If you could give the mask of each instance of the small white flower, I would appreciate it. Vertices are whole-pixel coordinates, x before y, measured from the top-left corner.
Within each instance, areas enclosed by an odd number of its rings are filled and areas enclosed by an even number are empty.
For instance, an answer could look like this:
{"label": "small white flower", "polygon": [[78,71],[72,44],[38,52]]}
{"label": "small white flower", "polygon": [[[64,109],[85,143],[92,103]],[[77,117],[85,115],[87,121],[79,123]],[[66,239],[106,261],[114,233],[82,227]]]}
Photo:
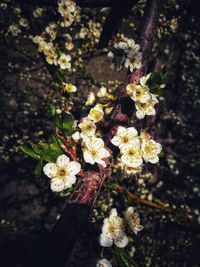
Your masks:
{"label": "small white flower", "polygon": [[83,138],[94,136],[96,131],[96,126],[93,121],[91,121],[88,117],[84,117],[86,118],[83,118],[81,123],[77,126],[81,129],[81,135],[80,133],[81,138],[82,138],[85,139]]}
{"label": "small white flower", "polygon": [[63,18],[63,22],[62,20],[61,25],[63,27],[67,27],[71,26],[74,20],[74,16],[69,12],[68,13],[67,12]]}
{"label": "small white flower", "polygon": [[124,231],[124,225],[123,220],[122,218],[118,216],[117,210],[115,208],[111,210],[109,217],[104,219],[104,223],[102,228],[102,232],[100,236],[100,245],[104,247],[111,247],[113,243],[118,247],[122,248],[126,246],[128,243],[128,239]]}
{"label": "small white flower", "polygon": [[127,94],[131,96],[132,99],[136,102],[136,101],[138,102],[145,103],[150,100],[151,96],[149,90],[150,89],[146,86],[143,86],[131,84],[128,84],[126,88]]}
{"label": "small white flower", "polygon": [[103,166],[104,167],[106,167],[106,164],[104,160],[102,160],[110,156],[110,154],[108,150],[104,148],[104,142],[101,138],[91,137],[89,138],[87,138],[84,142],[83,156],[85,161],[93,165],[93,164],[97,163]]}
{"label": "small white flower", "polygon": [[151,95],[151,99],[144,103],[139,102],[135,102],[136,112],[136,117],[139,119],[143,119],[147,114],[148,116],[152,115],[152,116],[156,114],[155,106],[158,102],[157,98],[152,94]]}
{"label": "small white flower", "polygon": [[142,143],[141,147],[142,151],[142,156],[145,162],[149,162],[153,164],[155,164],[159,162],[159,159],[158,154],[161,152],[162,148],[161,144],[158,143],[151,139],[149,140],[143,140]]}
{"label": "small white flower", "polygon": [[130,69],[131,73],[134,69],[138,69],[141,68],[142,64],[141,65],[142,54],[143,53],[139,52],[139,48],[141,48],[137,45],[138,46],[134,45],[136,46],[131,50],[130,51],[128,54],[124,64],[125,67]]}
{"label": "small white flower", "polygon": [[102,86],[98,92],[97,95],[99,97],[106,97],[106,96],[108,93],[106,88]]}
{"label": "small white flower", "polygon": [[44,173],[50,178],[51,178],[51,187],[52,191],[59,192],[68,188],[71,188],[72,186],[76,181],[76,177],[75,175],[79,173],[81,168],[81,166],[78,162],[74,161],[70,161],[70,160],[67,156],[63,154],[58,157],[56,163],[47,163],[43,168]]}
{"label": "small white flower", "polygon": [[89,115],[88,113],[88,118],[95,122],[97,122],[103,119],[104,115],[104,112],[101,105],[99,104],[95,105],[92,109],[90,109]]}
{"label": "small white flower", "polygon": [[72,50],[74,46],[72,42],[66,42],[65,44],[65,48],[70,51],[71,50]]}
{"label": "small white flower", "polygon": [[58,10],[61,15],[62,16],[64,17],[68,12],[72,12],[71,13],[75,12],[76,8],[76,4],[75,1],[67,0],[63,0],[59,2],[58,5]]}
{"label": "small white flower", "polygon": [[71,65],[70,60],[71,62],[71,57],[72,56],[63,54],[59,57],[58,62],[59,66],[60,64],[60,68],[64,70],[65,69],[70,69],[71,67]]}
{"label": "small white flower", "polygon": [[134,142],[138,134],[137,130],[133,127],[125,128],[126,127],[119,126],[117,130],[117,135],[112,138],[111,140],[112,144],[119,147],[120,148],[125,145]]}
{"label": "small white flower", "polygon": [[129,226],[132,231],[136,234],[143,229],[143,226],[140,225],[140,220],[139,215],[135,210],[133,207],[128,207],[125,212],[125,219],[126,219]]}
{"label": "small white flower", "polygon": [[41,8],[36,8],[33,12],[33,16],[36,18],[40,17],[41,15],[42,17],[43,9]]}
{"label": "small white flower", "polygon": [[68,93],[73,93],[77,91],[77,87],[70,83],[64,83],[64,91],[66,91]]}
{"label": "small white flower", "polygon": [[130,144],[122,146],[121,151],[122,157],[121,155],[121,160],[124,164],[129,166],[130,167],[137,167],[141,166],[143,161],[142,159],[142,155],[140,145],[140,141],[137,139],[135,139],[134,142],[133,142]]}
{"label": "small white flower", "polygon": [[96,266],[97,267],[112,267],[112,265],[107,259],[103,258],[103,259],[98,260]]}

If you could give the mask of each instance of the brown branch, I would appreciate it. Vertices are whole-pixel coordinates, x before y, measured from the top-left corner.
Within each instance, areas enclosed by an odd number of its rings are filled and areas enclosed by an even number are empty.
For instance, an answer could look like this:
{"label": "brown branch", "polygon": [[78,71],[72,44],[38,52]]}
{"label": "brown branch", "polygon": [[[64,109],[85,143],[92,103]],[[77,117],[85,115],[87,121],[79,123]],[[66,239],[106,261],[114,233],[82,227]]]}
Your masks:
{"label": "brown branch", "polygon": [[172,210],[162,205],[157,204],[148,200],[140,198],[140,197],[130,192],[124,188],[118,185],[117,186],[116,184],[114,189],[116,192],[123,193],[127,194],[127,195],[130,199],[143,204],[157,209],[162,210],[166,212],[172,212]]}
{"label": "brown branch", "polygon": [[94,204],[101,188],[107,177],[109,177],[111,167],[113,166],[114,160],[117,153],[113,148],[110,142],[110,138],[115,134],[117,126],[123,124],[128,124],[133,111],[133,105],[132,100],[125,96],[125,87],[127,82],[131,82],[136,83],[146,72],[148,64],[148,58],[153,40],[153,33],[157,23],[159,0],[149,0],[147,3],[147,7],[145,11],[143,26],[141,33],[141,49],[143,54],[142,63],[142,68],[132,73],[127,80],[120,92],[116,105],[115,105],[113,114],[108,126],[105,130],[104,140],[107,147],[111,153],[111,156],[105,160],[107,167],[103,168],[102,166],[86,169],[83,176],[78,179],[78,182],[74,192],[72,195],[70,200],[62,213],[60,218],[55,225],[53,230],[49,237],[46,247],[42,250],[41,257],[34,266],[63,267],[70,255],[78,238],[79,238],[81,233],[85,231],[88,225],[88,218],[91,208]]}

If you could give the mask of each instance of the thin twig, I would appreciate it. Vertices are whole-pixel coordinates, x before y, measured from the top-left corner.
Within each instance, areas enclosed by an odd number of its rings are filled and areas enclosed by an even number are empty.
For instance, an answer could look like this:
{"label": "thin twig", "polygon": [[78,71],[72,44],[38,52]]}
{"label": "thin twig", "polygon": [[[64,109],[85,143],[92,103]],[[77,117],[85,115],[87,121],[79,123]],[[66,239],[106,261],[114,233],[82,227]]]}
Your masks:
{"label": "thin twig", "polygon": [[148,200],[141,198],[138,196],[130,192],[126,189],[121,186],[117,185],[116,184],[114,189],[116,192],[128,194],[126,195],[132,200],[136,201],[145,205],[147,205],[157,209],[165,211],[170,213],[171,212],[173,211],[171,209],[166,207],[162,205],[157,204]]}

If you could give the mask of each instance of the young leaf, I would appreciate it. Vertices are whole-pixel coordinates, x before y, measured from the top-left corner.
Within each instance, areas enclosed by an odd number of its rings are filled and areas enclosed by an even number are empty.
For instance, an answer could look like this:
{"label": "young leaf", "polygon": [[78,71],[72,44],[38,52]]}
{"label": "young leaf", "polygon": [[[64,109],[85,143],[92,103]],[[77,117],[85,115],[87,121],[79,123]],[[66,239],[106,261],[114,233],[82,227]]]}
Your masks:
{"label": "young leaf", "polygon": [[22,151],[26,154],[33,158],[37,160],[39,160],[41,157],[37,154],[31,149],[25,146],[22,146],[20,147],[21,151]]}
{"label": "young leaf", "polygon": [[43,160],[42,159],[40,160],[39,161],[36,166],[34,170],[35,177],[36,176],[37,176],[41,175],[43,164]]}
{"label": "young leaf", "polygon": [[72,132],[72,127],[74,122],[74,118],[72,114],[66,113],[64,113],[62,117],[62,128],[66,130],[67,132],[67,133],[71,134]]}

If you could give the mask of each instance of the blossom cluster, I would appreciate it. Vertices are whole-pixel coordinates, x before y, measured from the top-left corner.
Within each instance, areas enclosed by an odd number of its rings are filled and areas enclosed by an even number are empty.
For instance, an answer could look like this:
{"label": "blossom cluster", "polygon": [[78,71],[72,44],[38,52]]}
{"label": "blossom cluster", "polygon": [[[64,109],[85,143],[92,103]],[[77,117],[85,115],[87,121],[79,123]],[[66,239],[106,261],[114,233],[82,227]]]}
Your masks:
{"label": "blossom cluster", "polygon": [[147,84],[148,79],[150,78],[151,74],[148,74],[148,75],[141,77],[140,80],[139,84],[135,85],[136,84],[128,84],[126,88],[126,91],[129,96],[134,100],[136,109],[136,116],[138,119],[142,119],[147,115],[156,115],[155,106],[158,102],[158,101],[155,94],[150,93],[150,90]]}
{"label": "blossom cluster", "polygon": [[124,165],[134,169],[135,170],[136,170],[143,165],[143,159],[145,162],[149,162],[154,164],[158,162],[159,160],[159,156],[158,156],[162,149],[162,146],[158,143],[154,141],[146,131],[142,131],[139,137],[137,130],[133,127],[126,128],[121,126],[119,126],[117,130],[117,134],[111,140],[112,144],[119,147],[121,156],[121,160]]}
{"label": "blossom cluster", "polygon": [[[124,55],[125,55],[124,66],[130,70],[131,72],[135,69],[137,69],[141,68],[142,64],[141,66],[142,53],[138,50],[140,50],[140,46],[138,44],[137,45],[133,39],[129,39],[121,35],[119,40],[114,46],[115,49]],[[112,58],[114,57],[114,53],[110,51],[107,56]]]}
{"label": "blossom cluster", "polygon": [[77,141],[81,138],[82,142],[81,144],[83,148],[83,157],[85,161],[85,162],[89,163],[93,166],[96,162],[106,168],[106,164],[104,160],[105,159],[110,156],[110,152],[105,148],[104,140],[98,137],[97,138],[96,127],[96,123],[102,120],[104,116],[104,113],[103,108],[101,104],[97,104],[92,108],[90,110],[88,116],[83,118],[81,122],[77,125],[81,131],[81,132],[78,131],[73,134],[72,137],[75,141]]}
{"label": "blossom cluster", "polygon": [[126,228],[127,225],[131,231],[136,234],[144,228],[140,224],[140,220],[139,215],[135,210],[133,207],[128,207],[124,213],[124,218],[121,218],[118,214],[117,210],[115,208],[111,209],[111,211],[109,217],[104,219],[103,227],[102,228],[102,232],[99,239],[100,245],[104,247],[110,247],[114,244],[118,247],[122,248],[126,246],[128,243],[128,238],[125,232]]}
{"label": "blossom cluster", "polygon": [[55,65],[59,65],[59,67],[63,70],[72,68],[71,67],[71,56],[64,53],[61,53],[59,54],[56,48],[53,44],[52,42],[48,42],[44,40],[46,39],[42,36],[41,36],[38,35],[33,38],[33,42],[37,44],[38,46],[38,50],[39,52],[43,52],[46,58],[47,63],[51,65],[53,64]]}
{"label": "blossom cluster", "polygon": [[62,17],[63,17],[63,21],[61,22],[61,26],[64,27],[70,27],[73,22],[75,18],[77,11],[77,9],[75,1],[69,0],[61,0],[58,4],[58,10]]}

